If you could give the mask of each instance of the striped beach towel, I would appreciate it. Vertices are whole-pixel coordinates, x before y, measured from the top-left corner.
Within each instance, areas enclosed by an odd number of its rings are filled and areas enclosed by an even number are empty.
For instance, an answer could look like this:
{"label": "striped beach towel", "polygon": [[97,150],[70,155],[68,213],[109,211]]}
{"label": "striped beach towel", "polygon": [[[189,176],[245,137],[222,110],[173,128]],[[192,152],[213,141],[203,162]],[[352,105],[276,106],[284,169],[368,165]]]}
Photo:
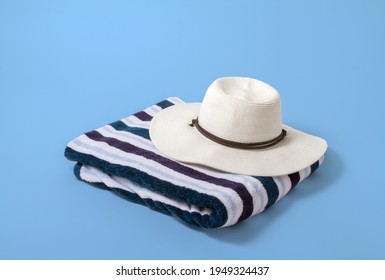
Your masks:
{"label": "striped beach towel", "polygon": [[144,205],[153,210],[176,217],[186,223],[206,228],[214,228],[231,226],[263,211],[271,206],[283,197],[303,180],[315,171],[322,162],[323,157],[310,166],[298,172],[283,176],[269,177],[248,176],[223,172],[201,166],[185,164],[171,159],[161,154],[152,143],[149,136],[149,124],[154,115],[163,109],[184,102],[176,97],[171,97],[130,116],[79,136],[70,142],[65,149],[65,155],[68,159],[76,162],[74,172],[77,178],[100,188],[108,189],[133,202]]}

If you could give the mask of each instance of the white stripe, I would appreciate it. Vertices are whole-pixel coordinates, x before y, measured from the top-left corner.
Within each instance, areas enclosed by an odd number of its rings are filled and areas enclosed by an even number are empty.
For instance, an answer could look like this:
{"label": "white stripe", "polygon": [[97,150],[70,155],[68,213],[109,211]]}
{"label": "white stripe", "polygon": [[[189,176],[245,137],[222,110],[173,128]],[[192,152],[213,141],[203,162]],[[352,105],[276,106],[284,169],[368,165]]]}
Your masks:
{"label": "white stripe", "polygon": [[305,169],[305,178],[304,179],[310,175],[311,173],[311,167],[310,166],[306,168]]}
{"label": "white stripe", "polygon": [[305,174],[304,169],[302,169],[298,171],[300,178],[298,184],[305,178]]}
{"label": "white stripe", "polygon": [[143,111],[145,112],[151,116],[153,116],[162,110],[162,108],[156,105],[154,105],[152,106],[147,108]]}
{"label": "white stripe", "polygon": [[169,101],[170,101],[170,102],[175,104],[175,105],[184,103],[186,103],[177,97],[171,97],[166,99]]}
{"label": "white stripe", "polygon": [[277,199],[276,202],[278,201],[287,194],[290,189],[291,185],[291,183],[290,178],[286,175],[282,176],[276,176],[272,177],[275,182],[277,185],[279,190],[279,194]]}
{"label": "white stripe", "polygon": [[323,155],[319,160],[319,165],[321,165],[324,161],[325,156]]}
{"label": "white stripe", "polygon": [[268,202],[268,195],[266,190],[262,183],[258,180],[254,178],[256,181],[255,180],[257,190],[261,197],[261,202],[258,208],[254,209],[253,215],[255,215],[264,211]]}
{"label": "white stripe", "polygon": [[127,179],[121,177],[115,176],[110,176],[96,168],[87,165],[83,165],[81,169],[81,173],[90,177],[93,175],[94,179],[97,178],[98,182],[104,183],[107,186],[111,188],[117,188],[125,190],[129,192],[138,194],[142,199],[150,199],[154,201],[158,201],[178,208],[186,211],[193,212],[197,212],[203,215],[211,213],[211,209],[205,208],[200,209],[196,206],[174,200],[145,188],[139,186],[132,182]]}
{"label": "white stripe", "polygon": [[80,174],[79,174],[81,179],[87,182],[94,183],[99,183],[101,182],[99,178],[95,176],[96,175],[87,168],[85,168],[85,165],[82,165],[80,169]]}
{"label": "white stripe", "polygon": [[133,127],[138,127],[148,129],[149,127],[149,123],[147,122],[143,122],[137,118],[132,118],[131,117],[131,116],[120,120],[128,126]]}
{"label": "white stripe", "polygon": [[282,193],[282,197],[284,196],[290,191],[291,187],[291,181],[289,176],[288,175],[285,175],[281,176],[281,177],[284,183],[285,189],[283,195]]}

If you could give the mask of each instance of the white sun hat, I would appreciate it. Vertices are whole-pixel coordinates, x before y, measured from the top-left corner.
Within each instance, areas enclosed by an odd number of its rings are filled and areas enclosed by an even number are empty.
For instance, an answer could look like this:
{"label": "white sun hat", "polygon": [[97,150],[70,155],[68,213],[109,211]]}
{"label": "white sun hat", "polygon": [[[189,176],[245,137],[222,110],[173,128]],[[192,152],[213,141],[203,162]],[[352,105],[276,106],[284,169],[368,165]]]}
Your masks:
{"label": "white sun hat", "polygon": [[279,93],[271,86],[261,81],[255,79],[242,77],[224,77],[214,81],[208,89],[202,103],[187,103],[172,106],[161,111],[155,115],[151,122],[149,131],[151,140],[158,150],[165,155],[175,160],[187,163],[202,165],[223,171],[255,176],[276,176],[294,173],[313,164],[323,156],[327,148],[327,141],[282,124],[281,101]]}

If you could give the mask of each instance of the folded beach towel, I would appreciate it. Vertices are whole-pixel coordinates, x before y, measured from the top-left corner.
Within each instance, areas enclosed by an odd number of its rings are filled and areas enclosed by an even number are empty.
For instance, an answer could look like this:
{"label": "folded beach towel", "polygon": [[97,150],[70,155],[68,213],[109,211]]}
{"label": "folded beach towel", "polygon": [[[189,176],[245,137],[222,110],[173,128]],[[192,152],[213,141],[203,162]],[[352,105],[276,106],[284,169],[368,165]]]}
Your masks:
{"label": "folded beach towel", "polygon": [[283,176],[267,177],[250,176],[228,173],[201,166],[185,164],[171,159],[163,155],[155,148],[150,139],[148,130],[152,117],[164,108],[184,102],[173,96],[130,116],[79,136],[70,142],[65,149],[65,155],[69,160],[76,161],[74,172],[77,178],[98,187],[110,190],[133,202],[144,205],[154,210],[165,214],[174,216],[189,224],[207,228],[214,228],[231,226],[267,209],[284,196],[303,180],[315,171],[322,162],[324,156],[310,166],[297,172]]}

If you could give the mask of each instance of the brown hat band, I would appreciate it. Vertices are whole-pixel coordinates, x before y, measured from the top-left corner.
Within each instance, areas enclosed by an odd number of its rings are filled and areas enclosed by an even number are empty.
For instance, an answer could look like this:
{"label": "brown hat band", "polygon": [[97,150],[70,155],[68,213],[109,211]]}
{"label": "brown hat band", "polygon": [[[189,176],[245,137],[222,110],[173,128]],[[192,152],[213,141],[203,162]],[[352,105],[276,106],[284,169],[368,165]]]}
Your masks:
{"label": "brown hat band", "polygon": [[243,143],[231,141],[224,139],[212,134],[200,126],[198,120],[198,116],[197,118],[192,120],[191,124],[188,124],[192,127],[196,127],[196,128],[202,135],[211,140],[222,145],[234,148],[245,149],[262,149],[270,147],[278,143],[285,137],[287,133],[283,128],[281,134],[273,139],[267,141],[250,143]]}

